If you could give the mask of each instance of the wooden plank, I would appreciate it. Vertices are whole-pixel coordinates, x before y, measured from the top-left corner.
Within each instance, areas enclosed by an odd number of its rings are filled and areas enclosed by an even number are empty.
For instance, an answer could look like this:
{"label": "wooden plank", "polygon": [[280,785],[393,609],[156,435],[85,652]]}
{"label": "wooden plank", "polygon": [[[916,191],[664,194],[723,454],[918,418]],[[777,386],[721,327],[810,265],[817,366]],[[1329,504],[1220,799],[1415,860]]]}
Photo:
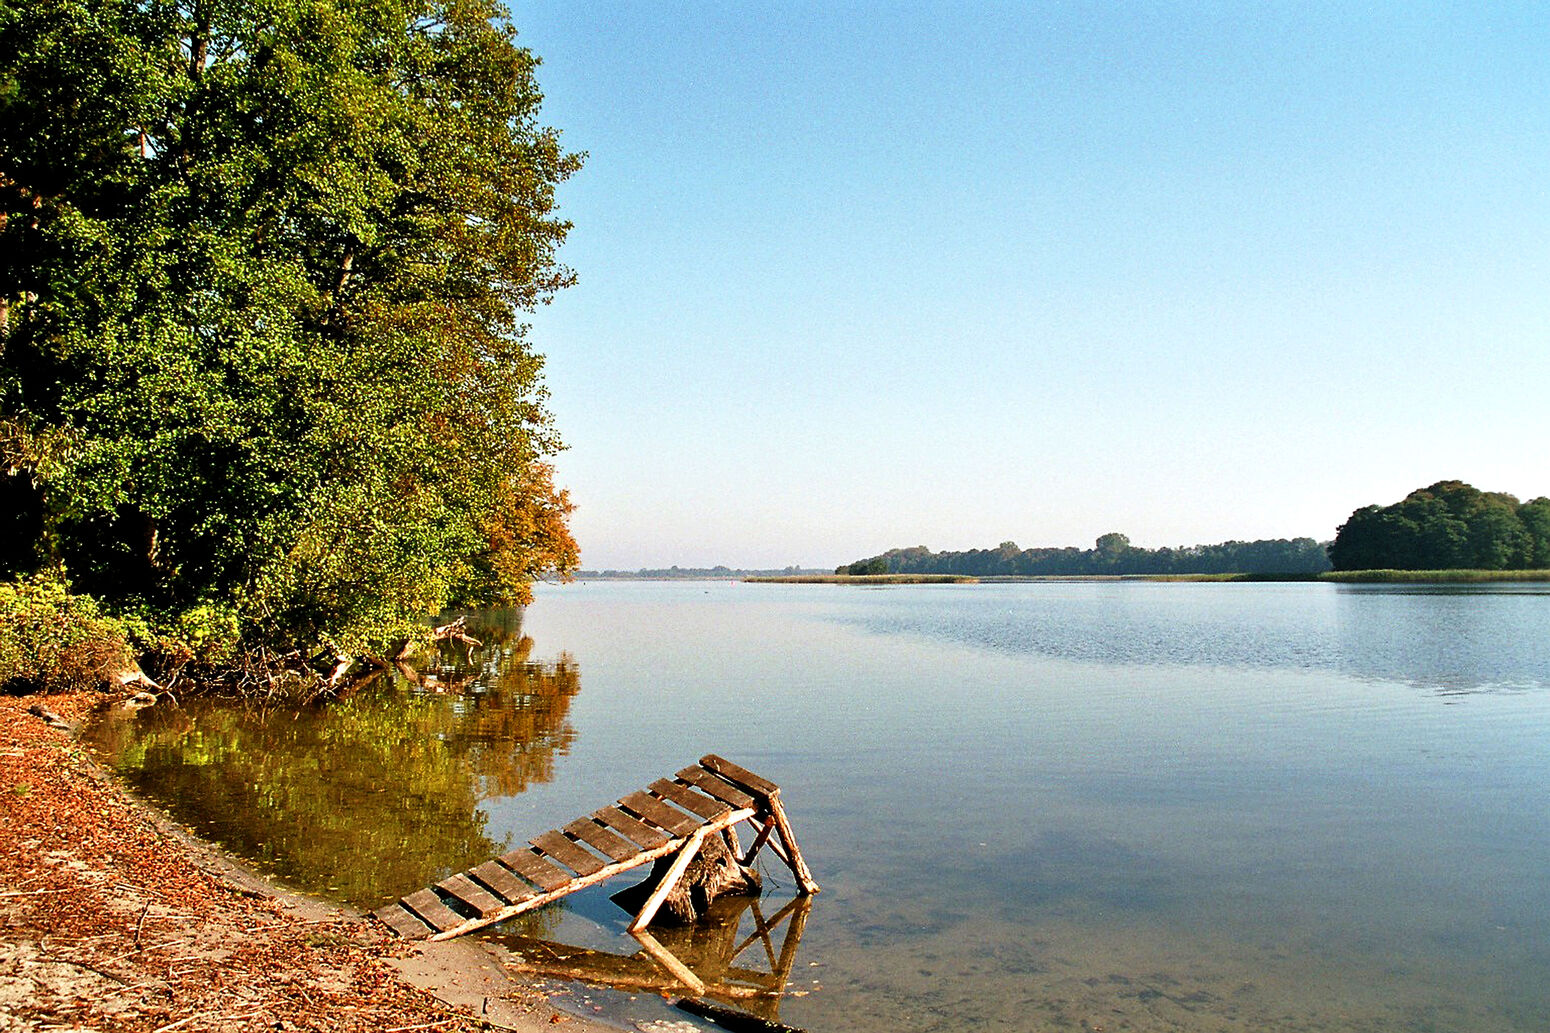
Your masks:
{"label": "wooden plank", "polygon": [[710,754],[701,758],[700,765],[710,771],[759,796],[773,796],[779,792],[779,786],[715,754]]}
{"label": "wooden plank", "polygon": [[534,883],[546,891],[552,891],[564,886],[572,880],[572,876],[541,858],[525,846],[501,856],[499,860],[513,871]]}
{"label": "wooden plank", "polygon": [[646,820],[658,825],[677,836],[684,836],[692,833],[701,825],[700,821],[668,806],[660,800],[640,791],[621,798],[620,803]]}
{"label": "wooden plank", "polygon": [[401,903],[413,911],[423,920],[439,932],[445,932],[464,924],[467,919],[448,908],[430,888],[423,888],[402,898]]}
{"label": "wooden plank", "polygon": [[632,934],[647,927],[668,895],[681,879],[705,839],[708,829],[700,828],[690,836],[637,915],[627,928]]}
{"label": "wooden plank", "polygon": [[507,905],[507,902],[494,895],[463,873],[458,873],[438,882],[436,886],[474,908],[482,916],[495,913]]}
{"label": "wooden plank", "polygon": [[535,895],[536,891],[532,886],[515,876],[507,869],[492,859],[470,870],[469,874],[486,886],[509,903],[516,903]]}
{"label": "wooden plank", "polygon": [[573,836],[616,861],[627,860],[639,852],[640,847],[589,818],[583,818],[572,822],[563,827],[563,831]]}
{"label": "wooden plank", "polygon": [[714,821],[732,809],[729,805],[681,782],[672,782],[666,779],[658,779],[646,788],[669,802],[674,803],[707,821]]}
{"label": "wooden plank", "polygon": [[732,810],[728,805],[677,783],[658,779],[649,786],[650,791],[706,820],[712,820]]}
{"label": "wooden plank", "polygon": [[691,767],[679,771],[675,777],[695,786],[711,796],[724,801],[734,807],[750,807],[756,802],[754,798],[729,782],[700,767]]}
{"label": "wooden plank", "polygon": [[653,826],[645,823],[614,806],[610,805],[595,812],[591,817],[639,845],[642,849],[654,849],[670,841],[674,837]]}
{"label": "wooden plank", "polygon": [[606,862],[582,848],[559,832],[551,830],[531,839],[531,844],[549,856],[573,869],[581,876],[591,875],[605,867]]}
{"label": "wooden plank", "polygon": [[429,935],[436,931],[402,906],[400,902],[396,901],[372,913],[395,931],[398,935],[406,939],[418,939]]}

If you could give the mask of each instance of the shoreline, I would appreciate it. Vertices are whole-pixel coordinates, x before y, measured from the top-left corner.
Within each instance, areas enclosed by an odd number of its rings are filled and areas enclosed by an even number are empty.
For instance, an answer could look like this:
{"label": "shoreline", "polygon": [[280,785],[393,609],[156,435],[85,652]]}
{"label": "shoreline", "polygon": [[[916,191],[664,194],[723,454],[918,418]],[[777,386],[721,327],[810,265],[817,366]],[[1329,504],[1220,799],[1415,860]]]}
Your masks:
{"label": "shoreline", "polygon": [[[498,948],[471,939],[409,944],[351,909],[275,885],[138,798],[87,755],[72,730],[110,696],[85,692],[58,695],[0,696],[0,788],[7,820],[0,824],[0,1016],[24,1030],[63,1024],[136,1033],[230,1029],[348,1031],[507,1029],[530,1033],[562,1023],[577,1033],[617,1033],[617,1028],[558,1008],[533,980],[513,976],[502,966]],[[71,728],[52,726],[28,707],[56,712]]]}
{"label": "shoreline", "polygon": [[1357,571],[1328,571],[1316,574],[1268,574],[1246,573],[1200,574],[1034,575],[989,575],[917,574],[765,576],[742,578],[745,583],[778,584],[887,585],[907,584],[1105,583],[1118,582],[1193,583],[1287,583],[1320,582],[1350,584],[1420,584],[1537,583],[1550,582],[1550,570],[1495,571],[1490,570],[1361,570]]}

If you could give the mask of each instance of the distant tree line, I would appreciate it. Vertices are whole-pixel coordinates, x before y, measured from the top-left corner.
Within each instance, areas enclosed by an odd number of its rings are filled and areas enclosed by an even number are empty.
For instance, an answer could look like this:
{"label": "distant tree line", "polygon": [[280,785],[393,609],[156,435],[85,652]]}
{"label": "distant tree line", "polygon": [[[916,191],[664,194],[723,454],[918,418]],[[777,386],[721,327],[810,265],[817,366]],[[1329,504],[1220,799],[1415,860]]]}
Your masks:
{"label": "distant tree line", "polygon": [[579,570],[575,575],[582,580],[730,580],[751,577],[794,576],[824,574],[825,570],[804,568],[796,565],[775,569],[759,569],[731,568],[723,564],[708,568],[683,568],[675,565],[669,568],[643,568],[636,570]]}
{"label": "distant tree line", "polygon": [[1398,570],[1439,570],[1452,569],[1513,570],[1550,568],[1550,498],[1541,497],[1521,503],[1513,495],[1480,491],[1467,483],[1445,480],[1414,492],[1390,506],[1370,505],[1356,510],[1338,531],[1328,551],[1335,570],[1393,569]]}
{"label": "distant tree line", "polygon": [[993,549],[978,549],[960,552],[933,552],[924,546],[893,550],[837,568],[836,573],[856,575],[893,573],[952,574],[975,576],[1056,576],[1206,574],[1314,574],[1329,570],[1331,565],[1324,546],[1310,538],[1262,540],[1250,542],[1230,541],[1213,545],[1150,549],[1132,546],[1126,535],[1111,532],[1098,538],[1093,549],[1043,547],[1022,550],[1010,540]]}

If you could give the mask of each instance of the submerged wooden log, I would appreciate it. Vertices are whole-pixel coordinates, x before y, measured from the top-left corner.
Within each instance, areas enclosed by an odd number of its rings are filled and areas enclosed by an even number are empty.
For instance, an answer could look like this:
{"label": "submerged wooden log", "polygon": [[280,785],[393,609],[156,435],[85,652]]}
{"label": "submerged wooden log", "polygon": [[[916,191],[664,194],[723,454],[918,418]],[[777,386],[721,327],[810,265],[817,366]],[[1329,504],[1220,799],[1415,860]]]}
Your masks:
{"label": "submerged wooden log", "polygon": [[734,1033],[805,1033],[803,1029],[701,1000],[685,998],[676,1002],[676,1007],[687,1012],[710,1020],[717,1025]]}
{"label": "submerged wooden log", "polygon": [[[698,850],[657,911],[655,921],[664,924],[690,924],[703,914],[713,900],[724,895],[758,895],[763,887],[761,878],[755,869],[743,867],[719,835],[704,836]],[[631,914],[639,912],[674,866],[677,854],[657,859],[648,878],[639,884],[614,894],[610,899]]]}

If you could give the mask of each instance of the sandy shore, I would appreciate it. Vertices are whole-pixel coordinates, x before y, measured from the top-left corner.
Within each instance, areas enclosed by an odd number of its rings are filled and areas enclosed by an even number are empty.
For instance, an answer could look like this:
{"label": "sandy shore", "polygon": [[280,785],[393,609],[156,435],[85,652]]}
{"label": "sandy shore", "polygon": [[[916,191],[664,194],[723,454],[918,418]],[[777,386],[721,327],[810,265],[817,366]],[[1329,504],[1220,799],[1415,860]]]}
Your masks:
{"label": "sandy shore", "polygon": [[0,1031],[109,1030],[133,1033],[227,1030],[334,1030],[378,1033],[510,1029],[528,1032],[560,1026],[575,1033],[598,1033],[611,1028],[555,1009],[531,984],[508,976],[496,956],[474,939],[419,946],[399,941],[375,922],[338,907],[273,887],[133,798],[80,751],[69,730],[55,727],[27,711],[39,704],[71,723],[81,720],[104,696],[81,694],[43,697],[0,696]]}

